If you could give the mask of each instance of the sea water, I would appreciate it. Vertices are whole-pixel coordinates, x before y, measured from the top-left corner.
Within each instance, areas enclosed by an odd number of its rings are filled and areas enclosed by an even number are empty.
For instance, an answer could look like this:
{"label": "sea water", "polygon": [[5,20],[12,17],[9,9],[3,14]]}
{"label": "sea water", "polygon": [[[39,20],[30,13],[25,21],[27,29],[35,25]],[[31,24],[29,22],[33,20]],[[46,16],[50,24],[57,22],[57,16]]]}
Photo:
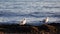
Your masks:
{"label": "sea water", "polygon": [[41,23],[39,22],[44,20],[42,19],[46,19],[44,18],[49,17],[49,22],[53,22],[60,21],[60,0],[0,0],[0,22],[4,22],[13,23],[20,23],[18,22],[22,20],[22,19],[26,18],[27,22],[28,23],[32,23],[30,24],[34,23],[36,24]]}

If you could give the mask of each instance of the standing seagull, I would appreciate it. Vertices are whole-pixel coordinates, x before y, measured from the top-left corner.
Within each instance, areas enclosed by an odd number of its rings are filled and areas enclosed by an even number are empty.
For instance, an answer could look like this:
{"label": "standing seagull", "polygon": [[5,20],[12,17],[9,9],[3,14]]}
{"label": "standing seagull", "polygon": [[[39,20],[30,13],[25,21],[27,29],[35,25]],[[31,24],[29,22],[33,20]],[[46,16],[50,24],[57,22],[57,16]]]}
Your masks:
{"label": "standing seagull", "polygon": [[46,19],[43,20],[44,23],[48,23],[48,19],[49,20],[47,16]]}
{"label": "standing seagull", "polygon": [[20,25],[25,25],[26,23],[26,19],[24,18],[20,23]]}

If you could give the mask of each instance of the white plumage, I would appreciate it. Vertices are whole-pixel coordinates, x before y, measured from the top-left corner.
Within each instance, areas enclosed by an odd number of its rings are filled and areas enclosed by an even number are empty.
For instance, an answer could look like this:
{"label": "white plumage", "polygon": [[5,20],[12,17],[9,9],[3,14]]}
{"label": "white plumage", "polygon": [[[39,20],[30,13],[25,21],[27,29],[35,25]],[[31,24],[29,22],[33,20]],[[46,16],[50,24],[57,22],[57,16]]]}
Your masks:
{"label": "white plumage", "polygon": [[26,19],[23,19],[20,23],[20,25],[22,25],[26,24]]}
{"label": "white plumage", "polygon": [[47,16],[46,19],[43,20],[44,23],[47,23],[49,20]]}

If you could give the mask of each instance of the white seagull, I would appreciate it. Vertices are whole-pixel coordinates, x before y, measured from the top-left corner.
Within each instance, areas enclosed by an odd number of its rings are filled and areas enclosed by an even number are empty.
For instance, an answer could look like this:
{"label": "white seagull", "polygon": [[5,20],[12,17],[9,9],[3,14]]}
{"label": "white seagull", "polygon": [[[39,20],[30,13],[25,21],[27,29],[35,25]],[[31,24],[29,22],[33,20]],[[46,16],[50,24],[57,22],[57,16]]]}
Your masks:
{"label": "white seagull", "polygon": [[24,18],[20,23],[20,25],[25,25],[26,23],[26,19]]}
{"label": "white seagull", "polygon": [[44,23],[48,23],[49,19],[49,17],[45,17],[47,18],[43,20]]}

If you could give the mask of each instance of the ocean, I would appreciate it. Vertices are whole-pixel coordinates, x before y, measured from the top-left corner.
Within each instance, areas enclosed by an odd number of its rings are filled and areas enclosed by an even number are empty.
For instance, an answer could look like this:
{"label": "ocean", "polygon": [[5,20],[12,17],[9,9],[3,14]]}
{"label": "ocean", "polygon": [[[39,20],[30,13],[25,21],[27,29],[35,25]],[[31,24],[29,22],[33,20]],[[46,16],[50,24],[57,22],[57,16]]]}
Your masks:
{"label": "ocean", "polygon": [[4,23],[8,22],[9,23],[19,23],[22,19],[26,18],[27,22],[27,23],[31,23],[31,24],[35,23],[36,24],[40,23],[40,21],[41,21],[47,17],[49,17],[49,22],[56,22],[60,21],[60,0],[0,0],[0,22]]}

